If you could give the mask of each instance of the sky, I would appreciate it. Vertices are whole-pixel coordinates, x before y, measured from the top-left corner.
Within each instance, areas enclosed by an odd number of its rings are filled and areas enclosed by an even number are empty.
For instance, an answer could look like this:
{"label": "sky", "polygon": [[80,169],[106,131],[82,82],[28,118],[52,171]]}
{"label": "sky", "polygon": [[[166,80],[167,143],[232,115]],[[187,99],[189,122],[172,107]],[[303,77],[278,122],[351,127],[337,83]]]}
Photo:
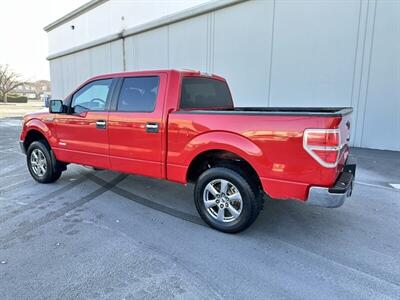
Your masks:
{"label": "sky", "polygon": [[49,79],[49,64],[46,58],[48,54],[47,34],[42,28],[56,20],[89,1],[90,0],[0,0],[0,9],[1,13],[0,22],[0,64],[8,64],[11,69],[20,74],[23,80],[28,81],[43,79]]}

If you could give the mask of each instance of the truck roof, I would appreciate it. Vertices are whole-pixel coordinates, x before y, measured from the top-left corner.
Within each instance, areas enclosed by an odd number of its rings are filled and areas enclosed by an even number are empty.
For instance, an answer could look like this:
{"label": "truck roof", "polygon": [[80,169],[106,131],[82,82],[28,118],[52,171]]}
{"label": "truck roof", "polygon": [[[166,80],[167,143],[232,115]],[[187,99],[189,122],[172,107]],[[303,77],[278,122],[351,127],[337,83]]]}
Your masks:
{"label": "truck roof", "polygon": [[195,76],[206,77],[224,81],[226,80],[222,77],[217,75],[204,72],[195,70],[183,69],[160,69],[156,70],[150,70],[130,71],[118,72],[114,73],[110,73],[99,75],[94,76],[88,79],[89,80],[97,79],[114,78],[119,77],[138,76],[142,76],[153,75],[159,73],[178,73],[182,76]]}

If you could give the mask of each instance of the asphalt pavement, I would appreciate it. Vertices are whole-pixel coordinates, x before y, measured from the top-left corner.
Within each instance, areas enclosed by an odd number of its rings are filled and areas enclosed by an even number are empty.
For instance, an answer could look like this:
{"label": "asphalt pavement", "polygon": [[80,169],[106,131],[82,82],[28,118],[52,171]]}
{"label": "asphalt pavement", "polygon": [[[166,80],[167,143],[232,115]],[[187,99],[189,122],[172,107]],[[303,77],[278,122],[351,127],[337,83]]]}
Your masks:
{"label": "asphalt pavement", "polygon": [[225,234],[207,227],[198,216],[193,203],[192,187],[136,176],[104,171],[97,171],[71,164],[57,183],[44,185],[36,183],[30,176],[26,167],[26,158],[19,150],[18,143],[21,120],[7,118],[0,121],[0,299],[221,299],[400,299],[400,190],[394,188],[400,181],[400,152],[359,149],[351,149],[359,163],[353,195],[341,208],[330,209],[308,206],[295,201],[268,201],[256,222],[247,230],[238,234]]}

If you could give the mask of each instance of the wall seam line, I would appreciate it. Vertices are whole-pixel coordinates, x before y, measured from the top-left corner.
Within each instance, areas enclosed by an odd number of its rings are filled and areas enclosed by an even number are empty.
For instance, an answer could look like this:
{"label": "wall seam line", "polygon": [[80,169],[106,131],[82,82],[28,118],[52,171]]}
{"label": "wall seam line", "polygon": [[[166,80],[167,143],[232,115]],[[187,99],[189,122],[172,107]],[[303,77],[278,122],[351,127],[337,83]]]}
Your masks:
{"label": "wall seam line", "polygon": [[273,57],[274,45],[274,41],[275,21],[275,16],[276,4],[276,0],[273,0],[273,13],[272,18],[271,39],[270,58],[268,85],[267,88],[268,89],[268,93],[267,106],[271,106],[271,89],[272,73]]}
{"label": "wall seam line", "polygon": [[168,25],[167,28],[167,65],[169,69],[170,67],[170,25]]}
{"label": "wall seam line", "polygon": [[209,55],[210,49],[210,18],[211,14],[207,14],[207,18],[206,35],[206,71],[210,70],[209,69],[209,59],[210,53]]}
{"label": "wall seam line", "polygon": [[362,85],[364,68],[364,64],[365,46],[367,33],[368,29],[369,9],[369,2],[368,0],[367,4],[365,21],[365,25],[363,37],[363,42],[362,44],[363,46],[361,58],[360,75],[358,92],[357,99],[357,110],[354,135],[354,141],[359,147],[361,144],[361,138],[359,143],[357,143],[357,138],[359,127],[358,125],[360,116],[359,115],[358,110],[359,112],[361,93]]}
{"label": "wall seam line", "polygon": [[369,85],[370,77],[370,73],[372,58],[374,41],[375,33],[375,24],[376,18],[377,4],[377,0],[375,0],[374,13],[372,26],[371,41],[368,62],[368,66],[366,84],[365,102],[363,112],[363,118],[361,135],[360,144],[363,145],[363,141],[365,126],[365,117],[367,109],[368,97]]}
{"label": "wall seam line", "polygon": [[123,64],[123,71],[126,71],[126,43],[125,45],[126,41],[124,37],[122,39],[122,48]]}
{"label": "wall seam line", "polygon": [[212,36],[211,45],[211,59],[210,64],[211,62],[211,67],[210,69],[212,73],[214,72],[215,62],[215,12],[214,10],[211,14],[212,18],[212,27],[210,28],[211,32],[211,38]]}
{"label": "wall seam line", "polygon": [[358,54],[359,43],[360,35],[361,17],[362,11],[362,7],[363,3],[362,0],[360,0],[359,3],[360,3],[359,12],[357,35],[356,46],[354,58],[353,77],[352,83],[351,96],[351,106],[353,106],[354,90],[355,81],[356,77],[357,62]]}

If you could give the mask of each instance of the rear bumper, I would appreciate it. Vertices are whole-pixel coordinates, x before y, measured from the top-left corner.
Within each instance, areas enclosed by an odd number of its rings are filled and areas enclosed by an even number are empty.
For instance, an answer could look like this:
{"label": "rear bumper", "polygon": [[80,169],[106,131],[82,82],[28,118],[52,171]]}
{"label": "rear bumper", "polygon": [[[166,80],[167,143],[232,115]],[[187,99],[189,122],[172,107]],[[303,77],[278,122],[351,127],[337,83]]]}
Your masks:
{"label": "rear bumper", "polygon": [[314,186],[310,187],[308,199],[306,202],[309,205],[313,205],[331,208],[339,207],[343,204],[346,198],[351,196],[353,187],[353,183],[355,176],[356,164],[352,163],[348,159],[342,173],[339,176],[334,186],[330,188]]}

